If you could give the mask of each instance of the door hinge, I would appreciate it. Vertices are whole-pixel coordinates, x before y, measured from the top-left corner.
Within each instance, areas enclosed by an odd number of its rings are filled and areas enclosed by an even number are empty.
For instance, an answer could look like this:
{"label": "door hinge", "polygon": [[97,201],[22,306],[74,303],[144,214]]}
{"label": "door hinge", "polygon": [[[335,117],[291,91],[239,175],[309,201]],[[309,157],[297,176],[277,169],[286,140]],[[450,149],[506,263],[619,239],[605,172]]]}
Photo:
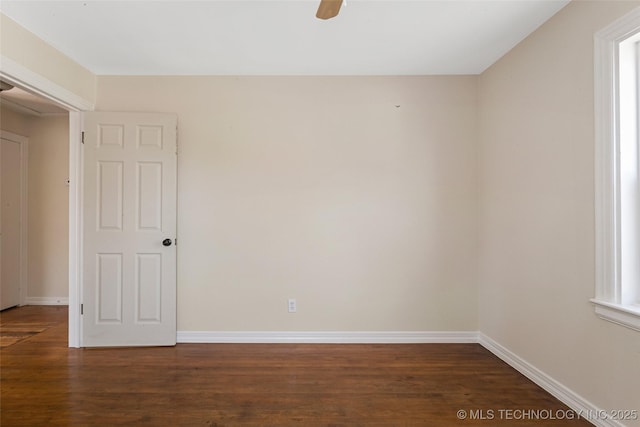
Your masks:
{"label": "door hinge", "polygon": [[81,143],[84,144],[85,144],[85,134],[84,130],[81,134]]}
{"label": "door hinge", "polygon": [[83,311],[83,304],[81,304],[81,311],[80,309],[81,313],[79,314],[83,315],[84,314]]}
{"label": "door hinge", "polygon": [[174,239],[174,243],[176,247],[177,245],[177,239],[178,238]]}

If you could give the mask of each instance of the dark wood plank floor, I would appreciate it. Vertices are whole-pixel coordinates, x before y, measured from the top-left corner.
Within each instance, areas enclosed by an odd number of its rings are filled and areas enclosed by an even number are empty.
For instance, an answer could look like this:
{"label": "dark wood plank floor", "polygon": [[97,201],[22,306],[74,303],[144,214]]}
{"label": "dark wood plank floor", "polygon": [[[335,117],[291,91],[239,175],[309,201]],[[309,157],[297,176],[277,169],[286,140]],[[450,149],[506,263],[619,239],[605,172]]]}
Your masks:
{"label": "dark wood plank floor", "polygon": [[[582,419],[556,419],[572,413],[568,408],[477,344],[440,344],[396,345],[182,344],[169,348],[67,349],[67,310],[63,307],[24,307],[0,313],[0,328],[20,322],[56,325],[1,349],[1,426],[113,426],[117,425],[180,426],[458,426],[540,426],[590,426]],[[465,419],[460,419],[457,411],[464,411]]]}

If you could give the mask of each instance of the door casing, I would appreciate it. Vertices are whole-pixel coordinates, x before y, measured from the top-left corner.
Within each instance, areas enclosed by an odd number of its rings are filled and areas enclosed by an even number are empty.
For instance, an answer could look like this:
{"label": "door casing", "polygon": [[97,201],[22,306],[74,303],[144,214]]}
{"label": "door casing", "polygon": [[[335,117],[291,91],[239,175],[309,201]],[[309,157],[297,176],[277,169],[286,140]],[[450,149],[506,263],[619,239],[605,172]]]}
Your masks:
{"label": "door casing", "polygon": [[81,210],[82,204],[82,171],[81,133],[82,129],[81,113],[85,111],[93,111],[95,107],[94,103],[81,97],[52,81],[34,72],[4,55],[0,55],[0,78],[6,82],[41,96],[69,111],[69,242],[69,304],[68,343],[69,347],[82,347],[81,336],[81,319],[80,315],[81,289],[80,285],[82,277],[81,267],[82,263],[82,214]]}

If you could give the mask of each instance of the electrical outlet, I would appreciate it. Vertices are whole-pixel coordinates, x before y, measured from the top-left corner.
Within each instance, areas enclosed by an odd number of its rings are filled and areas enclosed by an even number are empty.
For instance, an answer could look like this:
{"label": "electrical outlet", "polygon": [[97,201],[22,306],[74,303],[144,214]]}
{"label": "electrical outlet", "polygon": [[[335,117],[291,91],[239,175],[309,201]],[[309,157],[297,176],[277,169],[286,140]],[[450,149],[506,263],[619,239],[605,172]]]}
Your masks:
{"label": "electrical outlet", "polygon": [[295,313],[297,310],[296,300],[294,299],[288,299],[288,312],[291,313]]}

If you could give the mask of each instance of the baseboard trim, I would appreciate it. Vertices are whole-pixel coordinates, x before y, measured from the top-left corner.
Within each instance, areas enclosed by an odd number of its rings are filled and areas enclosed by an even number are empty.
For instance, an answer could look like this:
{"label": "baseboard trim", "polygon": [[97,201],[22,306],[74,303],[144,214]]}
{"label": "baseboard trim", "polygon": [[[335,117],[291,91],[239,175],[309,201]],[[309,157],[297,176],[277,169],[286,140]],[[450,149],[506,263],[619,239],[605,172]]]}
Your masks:
{"label": "baseboard trim", "polygon": [[25,301],[25,305],[68,305],[69,301],[68,297],[27,297]]}
{"label": "baseboard trim", "polygon": [[478,334],[474,331],[451,332],[447,331],[439,331],[431,332],[413,331],[367,332],[363,331],[347,332],[322,332],[290,331],[241,331],[237,332],[203,331],[177,331],[177,343],[309,343],[328,344],[332,343],[353,344],[362,344],[366,343],[377,344],[431,343],[478,343]]}
{"label": "baseboard trim", "polygon": [[589,422],[598,427],[625,427],[620,422],[602,416],[605,412],[497,342],[483,333],[474,331],[398,331],[376,332],[362,331],[340,332],[272,331],[177,331],[177,343],[245,343],[250,344],[267,343],[360,344],[402,344],[425,343],[478,343],[566,405]]}
{"label": "baseboard trim", "polygon": [[478,343],[529,379],[559,400],[585,419],[594,425],[600,427],[624,427],[624,425],[615,420],[606,419],[603,415],[607,412],[597,407],[576,393],[503,346],[491,338],[482,333],[478,333]]}

